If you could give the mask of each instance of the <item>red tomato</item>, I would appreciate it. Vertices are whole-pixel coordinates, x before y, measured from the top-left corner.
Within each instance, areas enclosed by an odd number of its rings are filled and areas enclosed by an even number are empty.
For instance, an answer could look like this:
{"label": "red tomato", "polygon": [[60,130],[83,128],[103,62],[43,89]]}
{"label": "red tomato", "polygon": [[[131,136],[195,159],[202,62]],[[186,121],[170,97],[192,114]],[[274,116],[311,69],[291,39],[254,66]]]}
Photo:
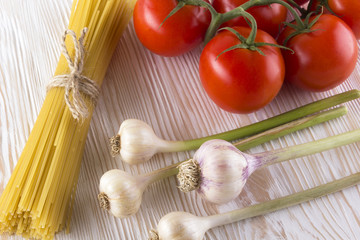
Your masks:
{"label": "red tomato", "polygon": [[[221,52],[233,46],[242,43],[234,34],[227,30],[223,30],[212,39],[205,47],[200,57],[199,70],[202,83],[204,88],[212,100],[220,107],[227,111],[237,113],[248,113],[253,112],[267,105],[278,93],[283,83],[284,77],[284,61],[279,48],[270,46],[263,46],[258,48],[266,55],[262,56],[259,52],[247,49],[237,49],[226,52],[217,57]],[[276,42],[272,36],[262,30],[258,30],[255,42],[264,42],[276,44]],[[251,30],[246,27],[232,27],[246,38]]]}
{"label": "red tomato", "polygon": [[[337,86],[347,79],[354,69],[357,61],[357,43],[354,35],[350,28],[340,19],[332,15],[323,14],[311,29],[316,31],[300,34],[290,39],[286,46],[294,50],[294,54],[289,51],[283,51],[286,68],[286,73],[285,80],[290,82],[301,88],[313,91],[323,91],[328,90]],[[295,31],[291,28],[287,27],[280,35],[278,40],[281,44],[287,36]]]}
{"label": "red tomato", "polygon": [[154,53],[165,56],[174,56],[182,54],[189,51],[200,44],[202,42],[211,19],[211,16],[208,10],[204,8],[193,6],[185,6],[172,16],[166,20],[160,28],[161,24],[168,15],[177,5],[177,0],[138,0],[135,6],[133,17],[134,26],[138,38],[144,46]]}
{"label": "red tomato", "polygon": [[[257,22],[258,28],[263,30],[275,37],[279,34],[280,24],[286,20],[287,12],[287,8],[279,4],[272,4],[265,6],[255,6],[248,9],[247,12],[251,14],[255,18]],[[227,12],[241,5],[250,0],[214,0],[212,4],[216,11],[223,13]],[[233,26],[244,26],[248,27],[249,26],[243,17],[238,17],[225,23],[224,22],[224,26],[232,27]]]}
{"label": "red tomato", "polygon": [[[330,8],[335,14],[349,25],[358,40],[360,39],[360,0],[327,0],[328,4]],[[313,9],[320,4],[320,0],[314,0],[311,9]]]}

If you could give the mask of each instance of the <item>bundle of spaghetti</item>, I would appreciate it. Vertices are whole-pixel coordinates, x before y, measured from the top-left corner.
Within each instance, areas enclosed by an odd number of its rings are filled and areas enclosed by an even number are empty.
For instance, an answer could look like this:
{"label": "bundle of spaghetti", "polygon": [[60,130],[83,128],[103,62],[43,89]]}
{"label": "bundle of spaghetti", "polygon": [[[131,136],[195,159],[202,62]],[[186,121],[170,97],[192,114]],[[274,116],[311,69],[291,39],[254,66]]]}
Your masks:
{"label": "bundle of spaghetti", "polygon": [[[28,238],[47,239],[53,239],[56,232],[69,228],[70,221],[83,152],[94,106],[87,95],[80,93],[85,102],[88,109],[88,116],[80,121],[75,119],[64,99],[65,87],[53,87],[48,91],[43,105],[25,146],[23,151],[0,199],[0,233],[18,234]],[[88,28],[83,43],[85,55],[81,74],[94,81],[97,85],[101,86],[109,63],[120,38],[132,15],[135,0],[74,0],[72,7],[68,29],[78,36],[84,33],[84,29]],[[70,74],[69,60],[62,54],[60,58],[54,76]],[[65,36],[64,41],[70,58],[75,62],[77,53],[71,36]],[[70,94],[70,99],[74,99],[74,94]]]}

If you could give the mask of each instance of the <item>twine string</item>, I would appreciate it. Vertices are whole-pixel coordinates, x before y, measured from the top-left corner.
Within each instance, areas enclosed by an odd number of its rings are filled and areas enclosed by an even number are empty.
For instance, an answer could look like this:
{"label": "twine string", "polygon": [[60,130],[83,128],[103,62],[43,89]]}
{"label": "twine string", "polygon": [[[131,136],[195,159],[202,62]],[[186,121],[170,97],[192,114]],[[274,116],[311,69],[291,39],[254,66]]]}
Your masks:
{"label": "twine string", "polygon": [[[51,82],[47,87],[47,91],[55,87],[63,87],[65,90],[64,98],[67,105],[74,119],[78,120],[82,120],[87,118],[89,114],[88,108],[82,94],[89,98],[92,104],[96,105],[97,100],[99,93],[99,88],[96,82],[87,77],[82,74],[84,62],[84,57],[85,53],[84,46],[84,38],[88,28],[84,28],[81,33],[81,35],[77,41],[75,32],[71,30],[66,30],[62,38],[61,51],[68,63],[68,66],[70,70],[69,74],[60,75],[54,76]],[[68,34],[72,37],[74,45],[75,53],[74,59],[71,59],[65,41]],[[70,97],[70,93],[72,93],[72,102]]]}

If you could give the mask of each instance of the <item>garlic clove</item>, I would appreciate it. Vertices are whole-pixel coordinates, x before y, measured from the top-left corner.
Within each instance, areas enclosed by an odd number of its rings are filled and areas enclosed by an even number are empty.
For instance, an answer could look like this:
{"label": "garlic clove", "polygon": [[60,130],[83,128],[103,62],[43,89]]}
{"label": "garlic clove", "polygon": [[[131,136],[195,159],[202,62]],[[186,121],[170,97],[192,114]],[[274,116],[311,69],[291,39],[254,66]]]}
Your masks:
{"label": "garlic clove", "polygon": [[191,214],[186,212],[172,212],[162,217],[157,226],[157,231],[152,231],[151,234],[150,240],[203,240],[205,233],[209,228],[209,227],[206,221],[202,221],[202,218]]}
{"label": "garlic clove", "polygon": [[136,213],[140,207],[142,200],[142,195],[144,190],[146,186],[146,182],[142,180],[142,178],[135,177],[123,171],[118,169],[114,169],[107,172],[101,177],[99,186],[100,194],[98,195],[100,206],[104,209],[109,211],[114,216],[119,218],[123,218],[132,215]]}
{"label": "garlic clove", "polygon": [[123,160],[129,164],[135,164],[142,163],[149,160],[152,156],[158,152],[158,147],[164,142],[156,136],[153,130],[149,125],[144,122],[140,120],[134,119],[128,119],[123,122],[120,127],[118,134],[119,138],[118,139],[120,147],[119,152]]}

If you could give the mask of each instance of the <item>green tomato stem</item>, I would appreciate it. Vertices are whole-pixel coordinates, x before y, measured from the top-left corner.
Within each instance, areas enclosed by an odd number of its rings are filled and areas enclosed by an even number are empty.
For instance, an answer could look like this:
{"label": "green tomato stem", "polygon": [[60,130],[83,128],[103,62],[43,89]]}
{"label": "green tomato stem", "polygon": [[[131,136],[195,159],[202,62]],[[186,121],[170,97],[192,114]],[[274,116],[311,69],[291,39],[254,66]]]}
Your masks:
{"label": "green tomato stem", "polygon": [[296,108],[292,110],[256,123],[236,129],[221,133],[201,138],[183,141],[179,141],[176,151],[184,151],[193,150],[198,148],[205,142],[212,139],[222,139],[228,141],[232,141],[253,135],[281,125],[292,121],[305,116],[312,114],[348,101],[353,100],[360,97],[360,90],[351,90],[346,92],[339,94]]}
{"label": "green tomato stem", "polygon": [[222,14],[218,13],[213,7],[211,4],[205,1],[201,0],[178,0],[179,3],[182,2],[186,4],[186,5],[190,5],[202,7],[206,8],[210,12],[211,16],[211,21],[204,39],[205,44],[212,38],[207,39],[206,37],[207,35],[212,36],[213,36],[217,33],[216,32],[220,26],[224,21],[222,19]]}
{"label": "green tomato stem", "polygon": [[246,41],[246,43],[248,46],[252,46],[255,42],[256,35],[257,33],[257,23],[254,17],[250,14],[244,10],[242,10],[242,16],[246,18],[250,21],[251,25],[251,31]]}
{"label": "green tomato stem", "polygon": [[224,21],[223,18],[223,14],[218,13],[214,15],[212,15],[212,16],[210,24],[205,35],[204,42],[204,44],[207,44],[212,38],[216,33],[221,25]]}
{"label": "green tomato stem", "polygon": [[212,19],[206,33],[204,43],[207,44],[216,33],[221,25],[222,24],[232,19],[237,17],[242,16],[246,18],[250,21],[252,30],[249,36],[247,42],[246,40],[247,45],[252,45],[255,41],[255,39],[257,31],[257,23],[255,19],[252,15],[245,11],[245,10],[242,5],[226,13],[222,14],[220,13],[212,14]]}
{"label": "green tomato stem", "polygon": [[360,183],[360,173],[356,173],[346,177],[300,192],[276,199],[254,205],[240,209],[225,213],[204,217],[206,221],[210,222],[210,228],[232,223],[249,218],[266,214],[279,210],[283,209],[309,201],[310,201],[323,196],[340,191],[341,190],[355,185]]}
{"label": "green tomato stem", "polygon": [[203,7],[208,9],[210,11],[211,15],[214,15],[219,14],[217,12],[210,3],[207,2],[202,0],[178,0],[178,2],[182,2],[186,4],[186,5],[190,5]]}
{"label": "green tomato stem", "polygon": [[[204,39],[205,45],[215,34],[218,29],[223,23],[240,16],[244,16],[244,11],[254,6],[258,6],[267,5],[275,3],[285,6],[288,10],[293,16],[298,26],[305,28],[305,26],[298,13],[294,9],[291,5],[281,0],[250,0],[239,6],[223,14],[219,13],[214,14],[212,11],[212,19],[205,36],[205,41]],[[258,27],[252,23],[252,24],[252,29]],[[254,43],[254,41],[249,40],[250,43]],[[191,0],[196,2],[201,0]]]}
{"label": "green tomato stem", "polygon": [[[261,144],[280,137],[305,128],[310,127],[335,118],[345,115],[347,111],[346,107],[342,106],[342,107],[337,108],[323,112],[321,112],[315,115],[306,117],[283,125],[256,135],[238,142],[234,144],[239,150],[244,151]],[[178,174],[178,166],[187,160],[180,162],[161,169],[157,170],[146,175],[147,181],[149,181],[148,184],[150,184],[156,181]]]}
{"label": "green tomato stem", "polygon": [[250,14],[245,11],[254,6],[269,5],[275,3],[285,6],[288,10],[293,16],[296,22],[299,27],[306,28],[306,27],[298,14],[293,7],[289,4],[281,0],[252,0],[248,1],[241,5],[227,12],[222,14],[217,12],[212,6],[212,5],[202,0],[177,0],[180,2],[184,3],[188,5],[198,6],[207,8],[210,12],[212,17],[211,22],[209,26],[205,35],[204,42],[206,45],[210,41],[212,37],[214,37],[221,24],[239,16],[244,16],[250,20],[251,22],[253,32],[249,41],[247,41],[250,45],[254,43],[254,41],[257,29],[257,25],[253,23],[256,22]]}

